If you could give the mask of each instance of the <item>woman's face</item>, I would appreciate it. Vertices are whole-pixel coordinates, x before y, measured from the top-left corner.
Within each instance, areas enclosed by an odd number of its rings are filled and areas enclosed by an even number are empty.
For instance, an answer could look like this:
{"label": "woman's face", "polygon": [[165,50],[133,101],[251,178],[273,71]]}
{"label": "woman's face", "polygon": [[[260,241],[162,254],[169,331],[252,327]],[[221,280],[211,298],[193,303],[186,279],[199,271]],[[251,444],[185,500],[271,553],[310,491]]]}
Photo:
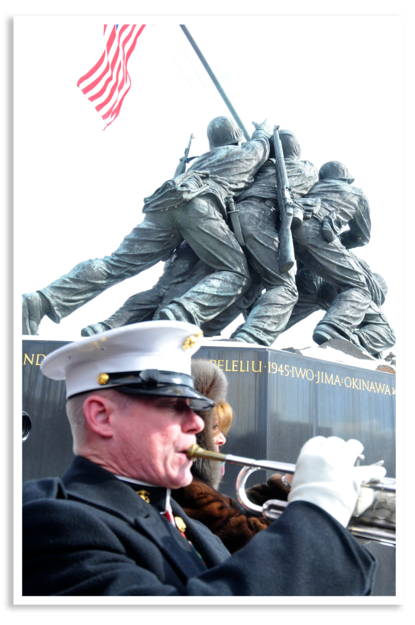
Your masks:
{"label": "woman's face", "polygon": [[225,444],[226,442],[226,438],[224,434],[220,431],[219,430],[219,420],[215,415],[212,429],[213,433],[214,443],[216,452],[219,452],[219,447]]}

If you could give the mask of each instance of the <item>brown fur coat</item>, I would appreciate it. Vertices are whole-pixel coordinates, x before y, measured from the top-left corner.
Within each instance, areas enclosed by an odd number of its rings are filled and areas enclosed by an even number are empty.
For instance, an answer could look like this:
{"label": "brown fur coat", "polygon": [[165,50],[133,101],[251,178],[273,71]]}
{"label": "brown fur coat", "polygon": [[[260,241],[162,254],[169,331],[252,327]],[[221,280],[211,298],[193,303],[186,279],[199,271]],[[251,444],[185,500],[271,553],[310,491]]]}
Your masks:
{"label": "brown fur coat", "polygon": [[[244,513],[234,499],[222,494],[198,478],[194,478],[189,486],[174,491],[173,496],[189,517],[199,521],[205,525],[216,535],[220,538],[230,552],[233,553],[245,546],[256,533],[266,528],[271,523],[262,517],[257,517],[248,512]],[[280,481],[280,475],[275,474],[266,483],[255,486],[247,491],[248,498],[254,503],[262,506],[267,499],[279,499],[286,502],[289,490]]]}
{"label": "brown fur coat", "polygon": [[174,491],[173,496],[189,517],[199,521],[208,527],[214,534],[220,538],[230,552],[233,553],[247,544],[256,533],[268,527],[269,523],[264,519],[243,514],[238,504],[231,498],[224,495],[198,479],[194,478],[192,483],[187,487]]}

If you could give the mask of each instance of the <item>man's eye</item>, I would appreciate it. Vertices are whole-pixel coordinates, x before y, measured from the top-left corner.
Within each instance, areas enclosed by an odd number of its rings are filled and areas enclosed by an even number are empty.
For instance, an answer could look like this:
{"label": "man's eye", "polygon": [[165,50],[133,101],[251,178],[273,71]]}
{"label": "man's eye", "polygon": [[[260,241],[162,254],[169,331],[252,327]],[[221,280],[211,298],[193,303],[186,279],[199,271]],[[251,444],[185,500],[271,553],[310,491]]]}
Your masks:
{"label": "man's eye", "polygon": [[176,400],[178,401],[174,401],[169,404],[168,405],[169,408],[176,411],[182,411],[187,409],[188,408],[188,404],[185,401],[181,400]]}

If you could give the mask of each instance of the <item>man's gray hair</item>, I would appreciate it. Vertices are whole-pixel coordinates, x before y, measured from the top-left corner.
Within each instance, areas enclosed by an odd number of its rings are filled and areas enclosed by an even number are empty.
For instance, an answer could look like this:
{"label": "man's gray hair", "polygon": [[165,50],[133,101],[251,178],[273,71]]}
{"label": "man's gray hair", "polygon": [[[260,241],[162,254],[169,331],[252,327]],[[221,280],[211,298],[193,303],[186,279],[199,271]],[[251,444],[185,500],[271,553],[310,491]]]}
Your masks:
{"label": "man's gray hair", "polygon": [[100,389],[98,390],[87,391],[74,396],[67,401],[66,406],[66,411],[71,429],[73,440],[73,451],[75,455],[78,449],[85,441],[86,434],[85,417],[83,407],[85,401],[89,396],[98,394],[105,397],[116,397],[122,400],[128,401],[128,397],[114,389]]}
{"label": "man's gray hair", "polygon": [[92,394],[91,391],[87,391],[69,399],[66,404],[66,411],[71,429],[73,441],[73,451],[76,455],[78,446],[84,441],[85,433],[85,418],[83,410],[83,405],[87,397]]}

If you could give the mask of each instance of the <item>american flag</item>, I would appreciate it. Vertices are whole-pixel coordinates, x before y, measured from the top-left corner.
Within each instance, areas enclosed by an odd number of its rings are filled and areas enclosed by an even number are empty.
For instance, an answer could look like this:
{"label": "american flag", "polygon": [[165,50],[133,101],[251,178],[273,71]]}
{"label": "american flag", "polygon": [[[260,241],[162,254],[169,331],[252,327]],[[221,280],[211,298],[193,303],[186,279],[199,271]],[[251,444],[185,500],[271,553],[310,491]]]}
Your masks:
{"label": "american flag", "polygon": [[94,105],[107,127],[116,119],[120,112],[123,101],[131,86],[131,80],[127,70],[128,61],[135,47],[137,40],[146,25],[116,25],[112,26],[104,25],[105,50],[99,60],[90,71],[78,80],[77,85]]}

